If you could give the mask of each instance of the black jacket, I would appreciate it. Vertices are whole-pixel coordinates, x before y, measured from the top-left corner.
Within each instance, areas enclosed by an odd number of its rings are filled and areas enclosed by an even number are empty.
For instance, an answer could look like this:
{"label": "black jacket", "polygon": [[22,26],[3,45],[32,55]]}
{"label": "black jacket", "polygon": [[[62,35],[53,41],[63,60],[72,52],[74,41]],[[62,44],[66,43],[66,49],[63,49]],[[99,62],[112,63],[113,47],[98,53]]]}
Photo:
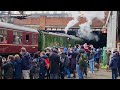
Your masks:
{"label": "black jacket", "polygon": [[118,67],[118,63],[119,57],[116,53],[112,58],[111,60],[110,67],[112,69],[117,69]]}
{"label": "black jacket", "polygon": [[50,73],[53,74],[58,74],[59,73],[60,65],[60,57],[57,53],[53,53],[51,54],[49,60],[50,58]]}
{"label": "black jacket", "polygon": [[118,63],[118,67],[120,67],[120,56],[119,54]]}
{"label": "black jacket", "polygon": [[6,79],[9,78],[13,79],[14,78],[14,74],[15,68],[13,63],[11,62],[7,62],[7,63],[3,65],[4,75],[5,80]]}

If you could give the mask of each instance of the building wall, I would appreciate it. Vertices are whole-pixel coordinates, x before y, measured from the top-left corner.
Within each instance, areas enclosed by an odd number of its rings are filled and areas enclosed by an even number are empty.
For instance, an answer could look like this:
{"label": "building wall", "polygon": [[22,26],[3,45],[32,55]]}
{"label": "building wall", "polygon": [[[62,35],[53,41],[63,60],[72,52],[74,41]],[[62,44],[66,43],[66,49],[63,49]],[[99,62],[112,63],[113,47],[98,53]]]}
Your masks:
{"label": "building wall", "polygon": [[107,25],[107,48],[112,48],[112,38],[110,38],[111,36],[111,26],[112,22],[111,24],[112,20],[112,16],[110,16],[109,19],[109,21]]}
{"label": "building wall", "polygon": [[117,11],[112,11],[112,14],[110,16],[109,21],[107,25],[107,47],[112,49],[117,48],[116,35],[117,26],[116,28],[117,24]]}
{"label": "building wall", "polygon": [[[69,21],[73,19],[70,17],[51,17],[41,16],[37,18],[30,18],[21,20],[17,19],[14,19],[13,22],[14,24],[23,25],[39,25],[39,29],[41,30],[45,30],[45,27],[49,26],[50,27],[54,26],[55,27],[64,27],[65,28],[69,22]],[[92,27],[102,27],[104,23],[99,20],[95,19],[93,21]],[[80,18],[80,19],[79,23],[74,26],[75,27],[79,27],[79,24],[86,22],[86,19],[84,18]]]}

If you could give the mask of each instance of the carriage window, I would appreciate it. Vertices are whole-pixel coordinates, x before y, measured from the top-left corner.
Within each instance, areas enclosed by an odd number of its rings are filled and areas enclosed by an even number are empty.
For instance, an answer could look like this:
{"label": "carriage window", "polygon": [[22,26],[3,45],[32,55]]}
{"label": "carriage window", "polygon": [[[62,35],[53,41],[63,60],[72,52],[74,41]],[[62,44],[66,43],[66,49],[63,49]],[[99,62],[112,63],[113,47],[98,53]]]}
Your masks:
{"label": "carriage window", "polygon": [[29,42],[29,35],[26,35],[26,42]]}
{"label": "carriage window", "polygon": [[7,30],[2,29],[1,31],[0,29],[0,43],[5,44],[7,43]]}
{"label": "carriage window", "polygon": [[14,34],[14,39],[13,43],[16,44],[21,44],[22,42],[22,32],[20,32],[14,31],[13,36]]}

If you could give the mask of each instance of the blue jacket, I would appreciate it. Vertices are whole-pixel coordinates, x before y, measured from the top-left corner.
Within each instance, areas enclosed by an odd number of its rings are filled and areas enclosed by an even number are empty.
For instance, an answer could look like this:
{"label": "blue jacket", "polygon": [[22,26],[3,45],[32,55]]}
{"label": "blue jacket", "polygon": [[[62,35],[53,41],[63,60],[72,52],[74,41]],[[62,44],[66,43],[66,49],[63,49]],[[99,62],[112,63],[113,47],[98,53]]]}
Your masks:
{"label": "blue jacket", "polygon": [[94,55],[94,59],[96,60],[96,58],[100,58],[101,56],[101,51],[99,50],[97,51],[96,51]]}
{"label": "blue jacket", "polygon": [[114,55],[113,56],[110,63],[110,68],[113,69],[117,69],[118,68],[118,64],[119,56],[116,54]]}
{"label": "blue jacket", "polygon": [[15,79],[21,79],[22,73],[22,71],[21,60],[19,59],[14,61],[16,62],[15,66]]}
{"label": "blue jacket", "polygon": [[64,53],[67,53],[67,48],[65,46],[64,51]]}
{"label": "blue jacket", "polygon": [[28,52],[24,54],[22,54],[21,61],[22,66],[22,70],[30,70],[31,66],[31,62],[32,60],[30,54]]}
{"label": "blue jacket", "polygon": [[100,58],[101,54],[100,50],[98,51],[97,51],[96,55],[97,53],[96,58]]}

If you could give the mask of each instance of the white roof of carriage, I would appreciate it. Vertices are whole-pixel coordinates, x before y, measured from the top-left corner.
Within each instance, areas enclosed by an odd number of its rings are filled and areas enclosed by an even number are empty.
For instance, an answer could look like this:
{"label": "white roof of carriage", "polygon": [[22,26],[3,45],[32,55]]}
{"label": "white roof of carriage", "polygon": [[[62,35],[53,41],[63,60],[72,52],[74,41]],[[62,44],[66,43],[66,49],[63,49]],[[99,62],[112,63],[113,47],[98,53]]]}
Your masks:
{"label": "white roof of carriage", "polygon": [[2,22],[0,22],[0,27],[12,29],[24,31],[33,32],[39,33],[38,32],[36,29],[32,29],[27,27],[16,25],[8,23]]}

